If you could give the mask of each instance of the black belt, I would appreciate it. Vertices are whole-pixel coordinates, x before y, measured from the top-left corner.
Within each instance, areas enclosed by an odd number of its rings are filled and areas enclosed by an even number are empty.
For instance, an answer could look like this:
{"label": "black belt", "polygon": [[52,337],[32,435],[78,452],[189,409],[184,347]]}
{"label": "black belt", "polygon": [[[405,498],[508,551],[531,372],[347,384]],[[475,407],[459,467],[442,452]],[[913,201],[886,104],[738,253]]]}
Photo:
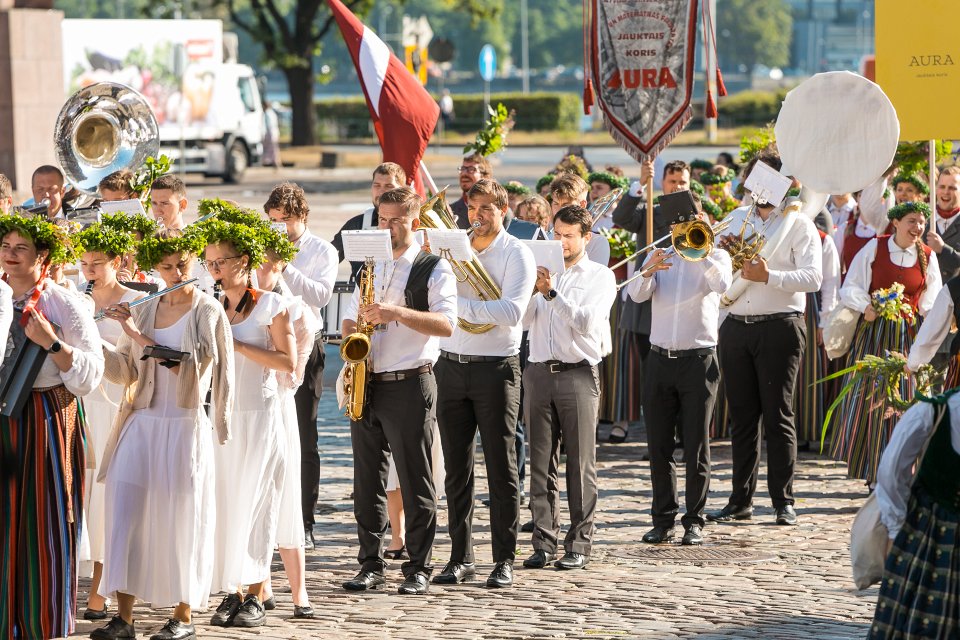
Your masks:
{"label": "black belt", "polygon": [[425,373],[431,373],[433,365],[429,363],[417,368],[389,372],[375,373],[372,376],[372,382],[396,382],[419,376]]}
{"label": "black belt", "polygon": [[583,367],[591,366],[589,362],[585,359],[575,363],[568,363],[555,360],[530,363],[537,365],[547,367],[550,373],[557,373]]}
{"label": "black belt", "polygon": [[745,316],[732,314],[727,315],[729,318],[742,323],[749,324],[798,317],[802,316],[804,312],[794,311],[789,312],[784,312],[761,315],[749,315]]}
{"label": "black belt", "polygon": [[651,343],[650,350],[655,352],[670,359],[689,357],[695,357],[713,354],[716,350],[716,347],[709,347],[681,350],[676,350],[664,349]]}
{"label": "black belt", "polygon": [[500,362],[505,360],[512,356],[491,356],[469,355],[465,355],[453,353],[441,350],[440,357],[449,360],[463,364],[468,363],[487,363]]}

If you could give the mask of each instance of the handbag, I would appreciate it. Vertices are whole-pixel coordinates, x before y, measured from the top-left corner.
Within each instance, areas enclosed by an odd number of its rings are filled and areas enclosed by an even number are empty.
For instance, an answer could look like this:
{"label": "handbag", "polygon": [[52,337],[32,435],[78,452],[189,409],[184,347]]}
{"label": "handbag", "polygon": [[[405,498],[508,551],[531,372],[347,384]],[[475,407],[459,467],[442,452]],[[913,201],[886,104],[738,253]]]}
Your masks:
{"label": "handbag", "polygon": [[847,307],[841,303],[836,305],[829,315],[822,329],[824,349],[831,360],[841,357],[849,351],[853,340],[861,313]]}
{"label": "handbag", "polygon": [[[882,581],[887,553],[887,546],[889,534],[887,529],[880,519],[880,508],[874,491],[868,497],[855,517],[851,528],[850,547],[851,568],[854,582],[859,590],[865,589]],[[922,460],[929,442],[946,412],[945,406],[937,406],[935,416],[934,424],[918,459]]]}

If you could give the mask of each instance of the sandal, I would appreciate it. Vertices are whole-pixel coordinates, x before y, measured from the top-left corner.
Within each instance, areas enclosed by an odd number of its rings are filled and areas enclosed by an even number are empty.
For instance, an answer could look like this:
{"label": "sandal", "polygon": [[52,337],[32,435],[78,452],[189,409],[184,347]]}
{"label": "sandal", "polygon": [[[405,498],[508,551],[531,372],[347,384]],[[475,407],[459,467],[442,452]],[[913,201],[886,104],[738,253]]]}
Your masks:
{"label": "sandal", "polygon": [[610,434],[608,438],[608,442],[613,443],[623,443],[627,440],[628,427],[618,423],[613,425]]}
{"label": "sandal", "polygon": [[388,549],[384,551],[384,558],[392,560],[404,560],[409,559],[406,553],[406,549],[405,545],[397,549]]}

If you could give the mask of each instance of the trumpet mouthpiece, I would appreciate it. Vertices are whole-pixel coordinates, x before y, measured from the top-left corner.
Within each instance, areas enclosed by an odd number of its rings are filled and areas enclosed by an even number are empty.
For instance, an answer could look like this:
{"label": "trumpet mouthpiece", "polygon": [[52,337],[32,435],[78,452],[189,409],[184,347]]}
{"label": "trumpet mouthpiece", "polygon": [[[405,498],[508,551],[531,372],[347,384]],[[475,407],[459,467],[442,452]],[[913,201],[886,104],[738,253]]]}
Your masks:
{"label": "trumpet mouthpiece", "polygon": [[470,224],[473,229],[476,229],[480,227],[482,222],[476,221]]}

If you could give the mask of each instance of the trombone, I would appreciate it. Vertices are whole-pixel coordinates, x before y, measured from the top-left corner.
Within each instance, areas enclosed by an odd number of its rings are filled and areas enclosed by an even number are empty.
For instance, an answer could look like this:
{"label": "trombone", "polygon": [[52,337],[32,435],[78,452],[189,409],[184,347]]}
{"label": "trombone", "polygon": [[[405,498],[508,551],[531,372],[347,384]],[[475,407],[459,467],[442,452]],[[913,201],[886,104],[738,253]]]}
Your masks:
{"label": "trombone", "polygon": [[605,195],[593,201],[590,205],[587,210],[591,214],[593,224],[596,224],[599,219],[604,216],[617,205],[624,192],[623,188],[615,188]]}
{"label": "trombone", "polygon": [[[664,260],[674,253],[686,261],[696,262],[705,259],[714,249],[715,237],[729,226],[731,220],[725,219],[712,226],[701,220],[697,220],[675,224],[670,234],[639,251],[634,255],[638,255],[644,251],[648,251],[659,242],[667,237],[671,237],[671,246],[667,248],[663,258]],[[664,262],[660,259],[657,263],[645,265],[631,277],[616,286],[618,291],[651,271],[655,265]]]}
{"label": "trombone", "polygon": [[608,267],[612,270],[615,270],[622,266],[631,262],[641,255],[648,252],[657,247],[662,242],[672,237],[672,233],[668,233],[660,238],[655,240],[651,243],[639,249],[615,264]]}

